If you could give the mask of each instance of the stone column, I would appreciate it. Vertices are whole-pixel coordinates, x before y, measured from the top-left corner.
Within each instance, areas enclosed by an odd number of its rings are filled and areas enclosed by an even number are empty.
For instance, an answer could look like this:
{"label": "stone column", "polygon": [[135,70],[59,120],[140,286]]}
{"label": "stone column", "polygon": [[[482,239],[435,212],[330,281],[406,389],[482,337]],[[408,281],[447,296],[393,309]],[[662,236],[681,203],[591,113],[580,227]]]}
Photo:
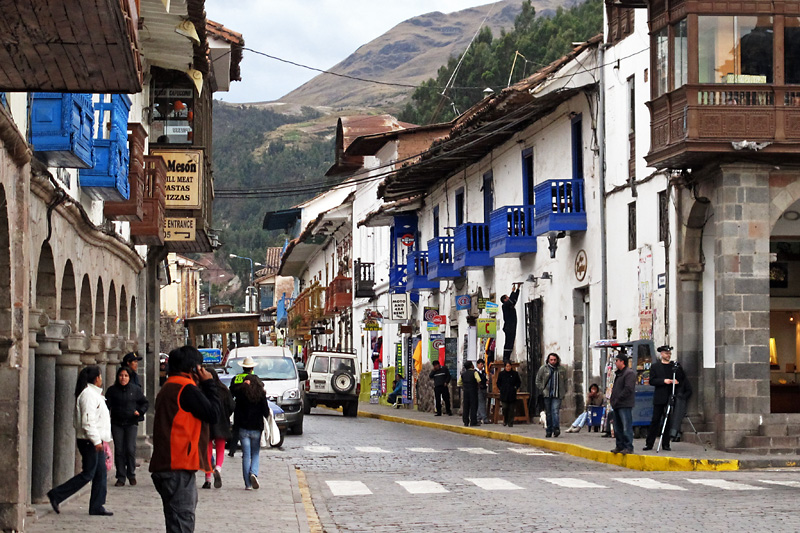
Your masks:
{"label": "stone column", "polygon": [[94,335],[90,341],[90,350],[94,357],[95,362],[93,364],[99,365],[104,381],[106,378],[107,356],[105,340],[105,335]]}
{"label": "stone column", "polygon": [[104,377],[104,387],[107,387],[111,385],[115,382],[117,369],[120,365],[121,359],[121,355],[120,336],[109,334],[102,335],[106,354],[107,356]]}
{"label": "stone column", "polygon": [[47,324],[49,320],[44,311],[36,309],[29,309],[29,330],[28,335],[29,339],[28,376],[28,386],[27,435],[27,483],[28,491],[26,503],[30,504],[33,500],[32,495],[32,487],[34,456],[33,448],[34,438],[35,388],[36,362],[35,352],[39,345],[37,341],[38,333],[42,331]]}
{"label": "stone column", "polygon": [[46,501],[45,494],[53,485],[54,424],[55,420],[56,359],[61,353],[59,344],[70,332],[69,321],[51,320],[41,333],[37,335],[38,346],[35,354],[36,360],[34,410],[33,470],[32,479],[32,502]]}
{"label": "stone column", "polygon": [[75,460],[76,456],[75,439],[75,432],[73,421],[76,401],[74,393],[79,371],[82,365],[81,356],[87,349],[89,345],[88,335],[83,334],[70,334],[61,344],[61,354],[56,357],[55,419],[55,445],[53,463],[53,484],[58,485],[72,477],[75,472]]}
{"label": "stone column", "polygon": [[99,364],[100,354],[103,349],[103,344],[102,337],[96,335],[88,336],[88,346],[84,353],[80,355],[81,362],[84,366],[95,365]]}
{"label": "stone column", "polygon": [[714,211],[715,235],[715,310],[717,404],[716,427],[718,449],[727,449],[741,446],[743,437],[756,434],[763,415],[770,413],[769,362],[769,201],[769,167],[742,164],[722,166],[718,175]]}
{"label": "stone column", "polygon": [[699,422],[697,416],[702,412],[707,422],[713,418],[713,396],[710,404],[704,403],[705,391],[714,392],[713,372],[707,372],[708,376],[704,376],[702,355],[703,323],[702,292],[701,288],[703,265],[694,263],[690,264],[685,263],[678,266],[678,278],[676,300],[677,307],[680,311],[677,315],[677,339],[679,343],[679,355],[678,360],[685,372],[692,386],[693,393],[690,399],[687,413],[697,426]]}

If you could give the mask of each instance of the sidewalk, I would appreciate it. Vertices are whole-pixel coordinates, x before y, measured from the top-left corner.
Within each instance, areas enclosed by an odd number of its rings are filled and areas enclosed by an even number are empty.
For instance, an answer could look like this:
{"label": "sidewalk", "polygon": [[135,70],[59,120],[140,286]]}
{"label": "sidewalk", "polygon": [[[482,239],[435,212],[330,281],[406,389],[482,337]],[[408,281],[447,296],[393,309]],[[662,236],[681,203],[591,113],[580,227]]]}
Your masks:
{"label": "sidewalk", "polygon": [[[260,490],[244,491],[240,453],[233,458],[226,456],[223,468],[223,487],[219,489],[199,489],[205,479],[201,473],[197,474],[198,500],[195,532],[225,531],[231,529],[255,531],[308,532],[309,528],[297,473],[292,465],[285,464],[279,450],[261,449]],[[61,532],[78,532],[87,533],[112,531],[139,532],[164,531],[165,525],[161,501],[147,471],[148,463],[144,462],[137,472],[138,484],[134,486],[114,487],[114,471],[110,472],[106,508],[115,514],[111,517],[90,516],[88,512],[89,485],[60,506],[61,513],[57,515],[48,504],[33,506],[37,516],[27,518],[25,531],[30,533]]]}
{"label": "sidewalk", "polygon": [[644,439],[634,439],[635,454],[614,454],[609,451],[615,447],[615,439],[602,437],[603,433],[589,433],[585,427],[578,433],[565,433],[569,426],[563,427],[559,438],[545,438],[544,429],[538,424],[516,424],[511,428],[498,424],[485,424],[479,427],[465,427],[460,415],[435,417],[433,413],[421,412],[410,409],[395,409],[389,406],[361,402],[359,406],[359,416],[444,430],[544,448],[595,461],[642,471],[728,471],[767,468],[791,468],[800,466],[800,456],[794,455],[766,456],[728,453],[686,442],[671,443],[671,451],[657,453],[653,450],[643,453]]}

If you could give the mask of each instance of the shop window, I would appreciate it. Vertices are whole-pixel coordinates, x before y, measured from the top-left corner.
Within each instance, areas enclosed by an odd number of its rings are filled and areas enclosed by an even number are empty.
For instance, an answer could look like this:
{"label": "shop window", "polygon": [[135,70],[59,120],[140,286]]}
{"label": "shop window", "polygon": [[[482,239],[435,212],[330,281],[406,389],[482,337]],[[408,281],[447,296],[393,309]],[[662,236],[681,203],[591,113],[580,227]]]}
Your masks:
{"label": "shop window", "polygon": [[653,79],[654,97],[657,98],[666,93],[668,89],[668,28],[663,28],[654,35],[655,63],[655,78]]}
{"label": "shop window", "polygon": [[174,75],[170,72],[156,78],[153,87],[153,113],[151,126],[150,137],[156,144],[193,144],[194,95],[194,89],[189,80],[181,73]]}
{"label": "shop window", "polygon": [[789,84],[800,84],[800,17],[785,17],[784,42],[785,83]]}
{"label": "shop window", "polygon": [[773,82],[773,20],[771,16],[701,16],[698,20],[699,43],[698,48],[699,83],[746,84],[764,84]]}
{"label": "shop window", "polygon": [[688,43],[687,20],[684,19],[673,26],[673,56],[674,60],[673,69],[673,89],[677,89],[688,83]]}

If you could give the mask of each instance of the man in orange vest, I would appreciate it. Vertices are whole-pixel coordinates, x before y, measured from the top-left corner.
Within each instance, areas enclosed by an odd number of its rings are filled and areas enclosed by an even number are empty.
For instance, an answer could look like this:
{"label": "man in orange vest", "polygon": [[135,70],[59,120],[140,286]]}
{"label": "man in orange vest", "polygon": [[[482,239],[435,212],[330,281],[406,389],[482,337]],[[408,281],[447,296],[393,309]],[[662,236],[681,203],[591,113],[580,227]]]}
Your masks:
{"label": "man in orange vest", "polygon": [[203,423],[212,424],[218,420],[220,403],[212,375],[202,367],[202,354],[193,346],[184,346],[170,351],[168,365],[169,377],[156,397],[153,436],[153,453],[149,468],[155,487],[162,499],[167,533],[186,533],[194,531],[197,496],[195,473],[201,466],[201,455],[207,462],[207,455],[200,451],[208,448],[200,443],[201,428]]}

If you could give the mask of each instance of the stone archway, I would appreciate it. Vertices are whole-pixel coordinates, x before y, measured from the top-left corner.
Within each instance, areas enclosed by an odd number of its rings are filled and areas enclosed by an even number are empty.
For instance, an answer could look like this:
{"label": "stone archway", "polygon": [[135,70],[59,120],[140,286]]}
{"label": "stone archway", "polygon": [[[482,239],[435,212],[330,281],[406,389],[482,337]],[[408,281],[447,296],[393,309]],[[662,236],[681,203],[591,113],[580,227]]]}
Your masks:
{"label": "stone archway", "polygon": [[103,282],[102,277],[98,277],[96,288],[96,294],[94,310],[94,335],[101,335],[106,333],[105,296],[104,298]]}
{"label": "stone archway", "polygon": [[112,281],[109,289],[108,304],[108,308],[106,316],[106,332],[110,334],[118,334],[118,318],[117,299],[115,285],[114,281]]}
{"label": "stone archway", "polygon": [[79,315],[79,330],[84,333],[90,336],[94,333],[93,326],[93,310],[92,303],[91,282],[88,275],[84,275],[81,284]]}
{"label": "stone archway", "polygon": [[35,307],[42,310],[51,319],[57,319],[57,300],[56,277],[54,260],[52,250],[49,244],[43,244],[40,253],[36,277]]}
{"label": "stone archway", "polygon": [[69,321],[74,330],[77,325],[77,300],[76,287],[73,267],[71,261],[67,260],[62,277],[61,290],[61,305],[59,318],[63,320]]}
{"label": "stone archway", "polygon": [[130,339],[133,340],[137,340],[138,331],[137,326],[137,301],[135,296],[132,296],[130,303]]}
{"label": "stone archway", "polygon": [[129,318],[127,304],[127,295],[125,287],[123,286],[120,291],[119,306],[119,335],[125,339],[129,339]]}
{"label": "stone archway", "polygon": [[[11,263],[8,214],[6,197],[4,188],[0,184],[0,336],[11,336],[12,325],[11,302]],[[5,357],[0,357],[1,361]]]}

